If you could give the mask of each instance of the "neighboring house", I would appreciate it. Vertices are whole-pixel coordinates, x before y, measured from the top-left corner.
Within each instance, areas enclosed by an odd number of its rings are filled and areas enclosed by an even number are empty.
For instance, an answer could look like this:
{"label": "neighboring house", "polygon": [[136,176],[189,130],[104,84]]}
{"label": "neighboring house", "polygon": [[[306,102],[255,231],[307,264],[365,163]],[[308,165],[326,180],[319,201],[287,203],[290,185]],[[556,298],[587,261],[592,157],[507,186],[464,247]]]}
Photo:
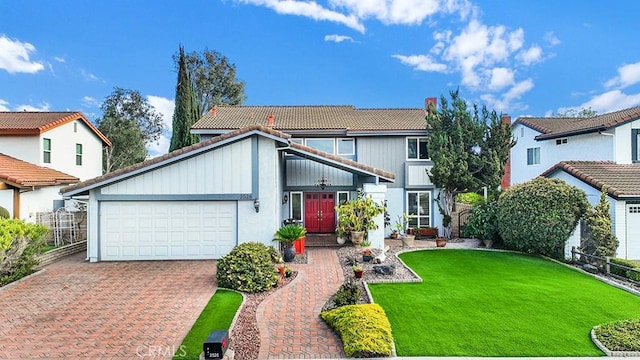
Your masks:
{"label": "neighboring house", "polygon": [[[426,148],[425,109],[356,109],[350,106],[221,106],[213,109],[192,127],[192,132],[201,136],[201,143],[62,189],[65,197],[89,195],[89,227],[88,258],[92,261],[174,259],[209,259],[223,256],[239,243],[254,241],[272,245],[273,232],[288,218],[300,219],[311,233],[333,233],[335,229],[335,205],[354,197],[359,189],[381,202],[386,200],[392,222],[403,212],[410,213],[412,226],[441,226],[441,217],[434,203],[437,191],[425,172],[432,166]],[[383,225],[383,216],[378,216],[379,229],[369,234],[375,247],[382,247],[385,233],[390,233]]]}
{"label": "neighboring house", "polygon": [[[512,184],[522,183],[541,175],[546,177],[559,178],[582,189],[587,193],[589,202],[593,205],[599,201],[599,196],[602,185],[607,185],[614,231],[620,242],[617,256],[630,259],[640,259],[640,223],[640,219],[637,215],[640,190],[640,129],[640,107],[636,107],[587,118],[543,118],[521,117],[513,123],[513,133],[517,141],[510,154]],[[574,234],[570,243],[577,246],[580,241],[579,231]]]}
{"label": "neighboring house", "polygon": [[[612,162],[596,161],[562,161],[541,174],[546,177],[560,179],[570,184],[584,190],[590,203],[594,205],[599,201],[602,187],[606,184],[607,190],[607,199],[610,204],[614,232],[619,241],[616,257],[633,260],[640,260],[640,165],[632,164],[616,164]],[[574,242],[569,245],[580,246],[579,237],[574,237]]]}
{"label": "neighboring house", "polygon": [[24,218],[28,215],[41,210],[43,204],[52,205],[52,199],[60,199],[59,190],[64,186],[78,182],[78,178],[49,168],[38,166],[0,153],[0,193],[9,197],[12,206],[6,207],[9,211],[11,215],[17,218]]}
{"label": "neighboring house", "polygon": [[[68,175],[66,177],[82,180],[93,178],[102,174],[102,165],[103,147],[111,145],[108,139],[82,114],[78,112],[0,112],[0,153],[31,164],[37,167],[49,168]],[[15,198],[11,191],[0,190],[0,205],[9,209],[13,217],[26,218],[33,215],[33,211],[51,211],[54,199],[61,199],[60,195],[49,192],[52,196],[48,198],[39,195],[40,204],[32,203],[27,212],[13,213],[12,208],[21,209],[25,208],[14,203]],[[23,178],[26,182],[40,180]]]}
{"label": "neighboring house", "polygon": [[518,143],[511,149],[511,185],[531,180],[561,161],[573,160],[598,161],[610,161],[619,164],[630,164],[638,162],[640,158],[638,144],[640,137],[640,107],[623,110],[587,118],[544,118],[520,117],[513,123],[513,133]]}

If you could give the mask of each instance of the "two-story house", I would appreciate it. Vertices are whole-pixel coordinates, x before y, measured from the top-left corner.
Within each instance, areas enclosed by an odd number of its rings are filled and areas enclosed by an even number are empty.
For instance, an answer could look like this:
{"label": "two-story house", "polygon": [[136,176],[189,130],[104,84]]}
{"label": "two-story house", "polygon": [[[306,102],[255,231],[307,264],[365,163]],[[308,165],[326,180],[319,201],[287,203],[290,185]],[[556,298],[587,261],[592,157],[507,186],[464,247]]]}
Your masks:
{"label": "two-story house", "polygon": [[59,189],[65,185],[92,178],[102,174],[102,161],[103,147],[111,145],[108,139],[80,112],[0,112],[0,151],[3,169],[0,174],[0,205],[8,209],[13,217],[26,218],[38,211],[51,211],[54,199],[62,199],[58,194]]}
{"label": "two-story house", "polygon": [[[520,117],[513,123],[513,133],[518,143],[511,149],[511,183],[516,184],[541,176],[560,178],[584,190],[591,204],[595,204],[599,199],[601,189],[603,185],[607,185],[613,223],[613,229],[620,242],[617,256],[629,259],[640,259],[640,196],[640,130],[640,106],[586,118],[544,118]],[[574,245],[579,245],[579,235],[575,233]]]}
{"label": "two-story house", "polygon": [[[220,258],[239,243],[256,241],[271,245],[274,232],[286,218],[301,220],[310,233],[334,233],[336,224],[335,206],[362,191],[380,202],[386,202],[392,221],[404,212],[410,214],[410,224],[417,226],[441,226],[441,217],[434,203],[438,191],[430,182],[426,171],[432,166],[426,149],[425,110],[421,108],[407,109],[357,109],[352,106],[219,106],[206,113],[192,128],[192,133],[200,135],[201,143],[62,189],[63,195],[70,197],[89,195],[89,227],[88,258],[92,261],[118,260],[189,259]],[[381,215],[377,220],[381,228],[368,234],[374,246],[382,248],[385,234],[384,220]]]}

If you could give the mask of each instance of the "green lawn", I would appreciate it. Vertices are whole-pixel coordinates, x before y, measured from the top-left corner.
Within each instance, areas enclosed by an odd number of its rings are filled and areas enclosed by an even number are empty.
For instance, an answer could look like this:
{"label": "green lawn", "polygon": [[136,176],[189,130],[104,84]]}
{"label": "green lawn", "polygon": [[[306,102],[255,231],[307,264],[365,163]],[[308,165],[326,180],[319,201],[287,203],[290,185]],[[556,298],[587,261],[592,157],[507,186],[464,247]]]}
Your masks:
{"label": "green lawn", "polygon": [[197,360],[203,349],[203,344],[210,332],[217,329],[229,329],[234,316],[242,302],[242,295],[236,292],[222,289],[218,289],[214,294],[202,312],[185,338],[180,348],[176,350],[176,356],[173,358],[182,360],[191,359]]}
{"label": "green lawn", "polygon": [[465,250],[413,251],[399,256],[424,279],[424,283],[404,284],[371,284],[370,289],[374,300],[384,308],[391,323],[398,356],[593,356],[604,355],[591,341],[589,333],[594,325],[629,318],[640,318],[640,297],[618,289],[559,264],[536,257],[510,253]]}

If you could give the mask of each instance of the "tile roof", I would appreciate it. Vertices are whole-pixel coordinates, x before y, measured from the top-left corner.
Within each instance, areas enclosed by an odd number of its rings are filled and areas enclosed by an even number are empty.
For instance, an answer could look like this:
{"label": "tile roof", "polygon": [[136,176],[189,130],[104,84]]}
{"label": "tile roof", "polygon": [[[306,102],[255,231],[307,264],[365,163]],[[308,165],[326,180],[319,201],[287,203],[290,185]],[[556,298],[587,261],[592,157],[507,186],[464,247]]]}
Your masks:
{"label": "tile roof", "polygon": [[[132,165],[128,167],[111,172],[95,178],[63,188],[60,192],[67,193],[72,192],[82,189],[92,188],[96,185],[128,174],[136,171],[151,167],[158,164],[220,142],[238,137],[254,131],[258,131],[279,138],[288,143],[291,135],[285,133],[263,125],[256,124],[226,133],[196,144],[176,150],[170,153],[150,159],[140,163]],[[293,143],[290,143],[292,146],[320,156],[352,166],[367,172],[371,172],[386,178],[390,175],[392,180],[395,176],[394,174],[380,170],[346,159],[335,159],[333,155],[327,154],[308,147]]]}
{"label": "tile roof", "polygon": [[10,185],[18,187],[36,187],[76,183],[80,180],[75,177],[53,169],[43,167],[8,156],[0,153],[0,182],[4,182]]}
{"label": "tile roof", "polygon": [[61,125],[77,120],[83,121],[103,142],[106,146],[111,146],[109,139],[103,134],[80,112],[29,112],[23,111],[21,112],[0,112],[0,135],[38,135]]}
{"label": "tile roof", "polygon": [[517,119],[515,123],[520,123],[542,133],[541,135],[536,136],[535,140],[542,140],[586,133],[606,130],[640,118],[640,107],[635,107],[600,115],[586,118],[561,118],[545,117],[541,118],[529,117],[521,117]]}
{"label": "tile roof", "polygon": [[603,185],[606,185],[608,194],[615,198],[624,197],[640,197],[640,164],[618,164],[606,161],[564,161],[555,165],[546,171],[541,176],[548,177],[555,172],[562,170],[597,189],[601,189]]}
{"label": "tile roof", "polygon": [[192,126],[192,130],[231,130],[257,124],[268,125],[268,115],[274,115],[274,129],[285,131],[290,130],[337,130],[360,131],[411,130],[425,130],[425,110],[418,108],[374,109],[357,109],[352,106],[217,106],[214,113],[213,109],[205,114],[201,119]]}

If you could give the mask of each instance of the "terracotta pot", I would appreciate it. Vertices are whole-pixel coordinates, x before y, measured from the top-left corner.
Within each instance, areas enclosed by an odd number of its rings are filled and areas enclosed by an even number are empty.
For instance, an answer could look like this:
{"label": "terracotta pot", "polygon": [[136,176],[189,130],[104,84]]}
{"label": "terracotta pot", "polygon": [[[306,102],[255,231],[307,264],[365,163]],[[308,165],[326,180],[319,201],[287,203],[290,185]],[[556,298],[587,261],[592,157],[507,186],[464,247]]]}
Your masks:
{"label": "terracotta pot", "polygon": [[363,272],[363,270],[358,271],[354,270],[355,279],[356,278],[362,278]]}
{"label": "terracotta pot", "polygon": [[360,245],[362,242],[363,241],[365,232],[363,231],[352,231],[351,234],[351,240],[354,245]]}
{"label": "terracotta pot", "polygon": [[391,239],[397,239],[398,237],[398,233],[391,233],[390,236]]}
{"label": "terracotta pot", "polygon": [[437,239],[436,237],[436,246],[439,247],[445,247],[447,243],[447,239],[442,237],[438,237]]}
{"label": "terracotta pot", "polygon": [[285,275],[286,268],[284,267],[280,267],[282,268],[278,268],[278,271],[281,276]]}

